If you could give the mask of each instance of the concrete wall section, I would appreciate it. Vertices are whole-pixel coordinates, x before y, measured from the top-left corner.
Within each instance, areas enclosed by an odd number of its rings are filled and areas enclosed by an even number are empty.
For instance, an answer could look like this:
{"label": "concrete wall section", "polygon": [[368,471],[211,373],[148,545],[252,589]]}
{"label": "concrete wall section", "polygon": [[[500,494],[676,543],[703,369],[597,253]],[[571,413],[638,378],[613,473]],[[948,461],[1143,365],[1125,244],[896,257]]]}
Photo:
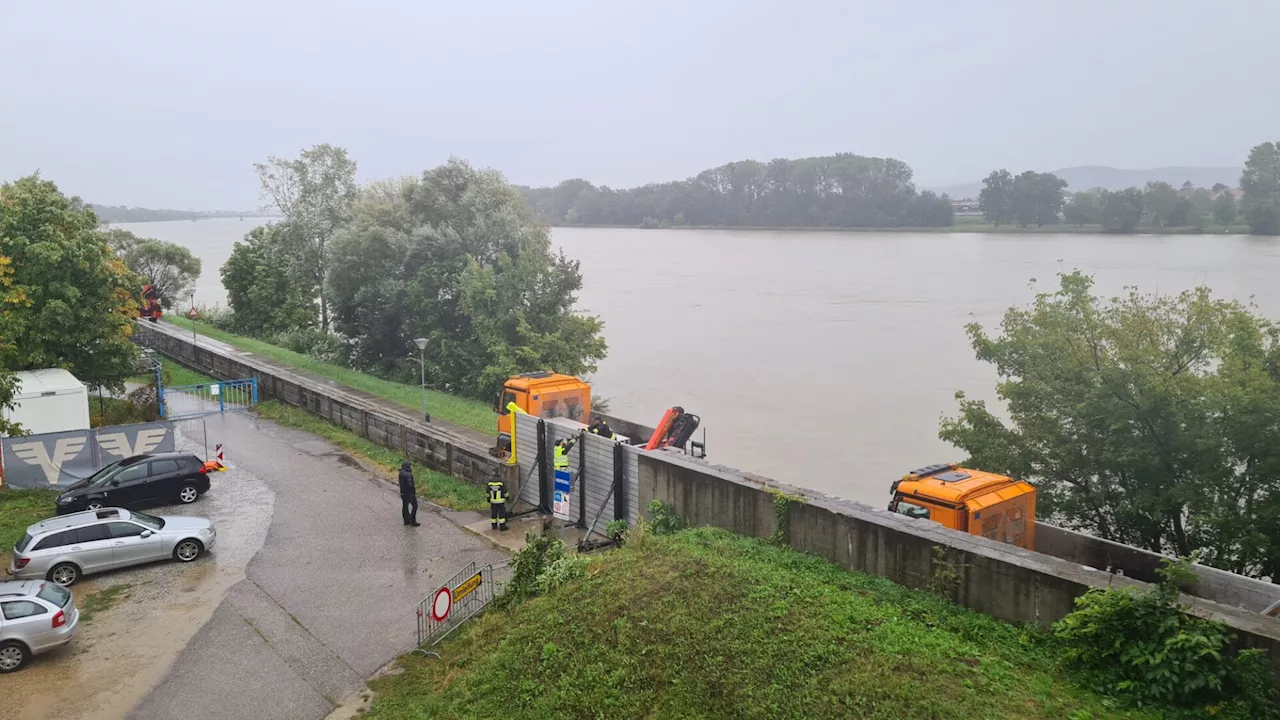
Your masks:
{"label": "concrete wall section", "polygon": [[152,348],[184,365],[221,379],[258,378],[259,398],[271,398],[306,410],[376,443],[396,449],[431,468],[481,485],[497,473],[510,483],[513,474],[501,461],[489,455],[487,443],[472,431],[437,423],[428,425],[414,412],[379,398],[269,362],[254,355],[211,344],[193,344],[189,336],[166,326],[140,322],[135,325],[134,339],[141,345]]}
{"label": "concrete wall section", "polygon": [[[1044,523],[1036,523],[1036,548],[1039,552],[1109,572],[1118,572],[1126,576],[1149,583],[1159,582],[1158,570],[1166,556],[1087,535]],[[1193,566],[1199,581],[1188,590],[1189,594],[1226,605],[1239,607],[1255,612],[1261,612],[1280,599],[1280,586],[1197,564]]]}
{"label": "concrete wall section", "polygon": [[722,527],[743,535],[768,538],[773,532],[774,498],[760,485],[734,475],[692,462],[678,461],[674,453],[662,452],[641,453],[638,458],[638,499],[643,508],[657,498],[673,506],[674,511],[690,526],[708,525]]}

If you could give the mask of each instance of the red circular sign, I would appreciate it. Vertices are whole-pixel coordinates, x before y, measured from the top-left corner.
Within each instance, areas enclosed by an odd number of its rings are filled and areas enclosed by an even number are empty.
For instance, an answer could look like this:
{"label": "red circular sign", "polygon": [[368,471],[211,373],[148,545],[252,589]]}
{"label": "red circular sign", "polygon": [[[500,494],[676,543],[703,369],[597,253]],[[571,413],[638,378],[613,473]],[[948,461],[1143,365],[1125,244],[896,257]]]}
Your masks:
{"label": "red circular sign", "polygon": [[443,587],[438,590],[433,599],[431,609],[431,615],[434,620],[438,622],[442,622],[448,617],[452,604],[452,594],[448,587]]}

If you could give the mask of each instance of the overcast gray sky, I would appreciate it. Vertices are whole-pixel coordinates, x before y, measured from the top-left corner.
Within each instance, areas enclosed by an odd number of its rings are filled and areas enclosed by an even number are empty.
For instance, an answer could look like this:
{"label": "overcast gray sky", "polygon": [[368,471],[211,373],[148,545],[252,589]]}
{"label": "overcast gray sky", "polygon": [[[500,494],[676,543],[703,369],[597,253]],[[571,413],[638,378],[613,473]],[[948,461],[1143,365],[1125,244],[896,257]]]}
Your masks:
{"label": "overcast gray sky", "polygon": [[419,172],[455,155],[502,170],[513,182],[544,185],[575,176],[620,187],[684,177],[727,161],[851,152],[905,159],[922,185],[972,180],[997,167],[1047,170],[1086,163],[1138,168],[1172,165],[1240,165],[1252,144],[1277,139],[1280,3],[1272,0],[912,0],[644,0],[491,0],[445,3],[422,0],[0,1],[0,180],[35,171],[92,202],[174,208],[246,208],[259,204],[252,162],[326,141],[347,147],[359,163],[361,179]]}

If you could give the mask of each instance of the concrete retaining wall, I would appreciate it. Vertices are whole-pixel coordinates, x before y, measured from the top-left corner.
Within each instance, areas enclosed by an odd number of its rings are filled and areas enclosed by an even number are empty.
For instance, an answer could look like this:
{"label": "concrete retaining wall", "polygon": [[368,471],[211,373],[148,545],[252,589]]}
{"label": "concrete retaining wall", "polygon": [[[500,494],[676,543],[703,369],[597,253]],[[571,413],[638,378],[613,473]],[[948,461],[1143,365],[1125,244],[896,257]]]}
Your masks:
{"label": "concrete retaining wall", "polygon": [[[1160,581],[1156,571],[1167,556],[1098,538],[1044,523],[1037,523],[1036,536],[1036,548],[1039,552],[1109,572],[1119,572],[1128,577],[1149,583]],[[1193,566],[1199,581],[1187,590],[1189,594],[1226,605],[1239,607],[1255,612],[1261,612],[1280,599],[1280,586],[1259,580],[1197,564]]]}
{"label": "concrete retaining wall", "polygon": [[398,450],[433,469],[482,485],[495,474],[500,474],[510,483],[515,475],[501,461],[488,455],[486,443],[472,431],[443,423],[424,424],[420,416],[406,408],[321,378],[276,364],[254,355],[227,349],[219,345],[192,342],[190,337],[164,325],[140,322],[135,325],[135,341],[175,360],[185,366],[224,380],[258,377],[259,397],[272,398],[315,414],[377,444]]}

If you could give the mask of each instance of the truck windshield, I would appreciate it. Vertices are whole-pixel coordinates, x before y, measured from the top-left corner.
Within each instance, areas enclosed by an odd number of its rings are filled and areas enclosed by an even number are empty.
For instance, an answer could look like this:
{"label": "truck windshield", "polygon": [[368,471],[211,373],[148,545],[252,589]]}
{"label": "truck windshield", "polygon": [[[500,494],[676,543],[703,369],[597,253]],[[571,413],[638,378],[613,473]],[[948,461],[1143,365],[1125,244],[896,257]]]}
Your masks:
{"label": "truck windshield", "polygon": [[928,508],[923,506],[914,504],[903,500],[899,500],[896,505],[895,511],[900,514],[916,519],[930,519],[930,512]]}

